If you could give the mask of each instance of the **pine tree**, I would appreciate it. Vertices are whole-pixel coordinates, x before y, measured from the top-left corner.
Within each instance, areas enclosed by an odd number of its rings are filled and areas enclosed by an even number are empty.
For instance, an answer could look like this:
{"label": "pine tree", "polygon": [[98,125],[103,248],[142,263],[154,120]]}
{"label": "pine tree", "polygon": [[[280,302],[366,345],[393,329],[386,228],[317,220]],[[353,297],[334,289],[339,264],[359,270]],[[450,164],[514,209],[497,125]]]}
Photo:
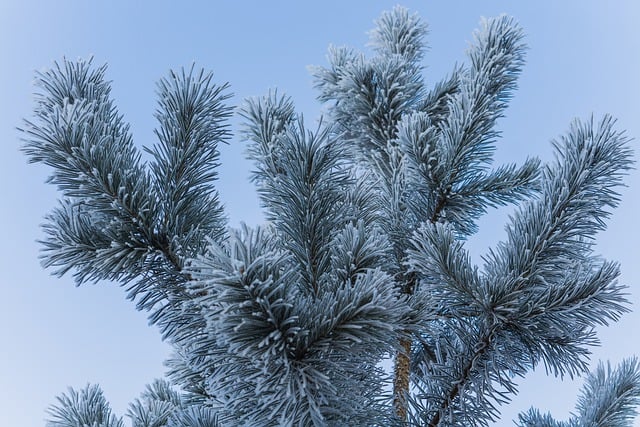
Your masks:
{"label": "pine tree", "polygon": [[[590,346],[597,344],[594,328],[617,320],[628,309],[616,262],[605,261],[593,251],[595,236],[619,201],[617,190],[633,161],[627,138],[610,116],[573,122],[567,134],[554,141],[555,160],[545,165],[533,157],[520,165],[491,166],[498,134],[496,123],[506,108],[524,63],[523,33],[513,19],[503,16],[483,21],[467,54],[468,62],[431,87],[423,79],[425,23],[401,7],[383,14],[371,36],[375,55],[370,58],[349,48],[331,48],[328,67],[313,70],[320,101],[327,105],[327,116],[310,130],[289,98],[273,93],[246,102],[240,113],[245,119],[244,137],[255,165],[253,175],[268,222],[260,227],[228,228],[215,186],[220,144],[230,140],[228,86],[214,83],[212,74],[194,69],[172,72],[158,84],[157,145],[145,149],[150,159],[145,163],[111,97],[104,66],[95,68],[91,61],[66,61],[37,76],[39,90],[33,119],[22,128],[28,160],[53,167],[49,181],[62,193],[61,203],[46,217],[43,263],[59,276],[71,271],[78,283],[105,280],[118,281],[174,348],[166,381],[156,381],[131,405],[128,414],[133,426],[371,425],[483,426],[499,418],[499,408],[518,392],[514,379],[541,364],[553,375],[575,377],[587,372]],[[561,423],[535,409],[519,416],[519,426],[631,425],[640,397],[640,367],[634,358],[615,368],[601,366],[588,375],[573,418]],[[96,385],[62,395],[50,410],[49,426],[123,426]],[[477,230],[476,220],[490,208],[516,204],[507,228],[507,239],[488,251],[482,266],[473,264],[464,240]],[[396,364],[392,373],[380,364],[390,357]]]}

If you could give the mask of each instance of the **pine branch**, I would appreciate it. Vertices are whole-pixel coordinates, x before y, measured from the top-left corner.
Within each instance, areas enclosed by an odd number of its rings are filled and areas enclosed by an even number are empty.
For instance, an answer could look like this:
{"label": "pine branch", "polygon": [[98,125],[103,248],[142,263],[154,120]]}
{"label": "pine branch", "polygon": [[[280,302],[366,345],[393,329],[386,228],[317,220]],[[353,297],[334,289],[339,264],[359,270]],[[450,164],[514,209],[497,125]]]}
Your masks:
{"label": "pine branch", "polygon": [[441,200],[446,200],[446,212],[440,219],[452,224],[456,227],[459,235],[465,236],[474,234],[478,228],[475,221],[485,214],[489,207],[493,208],[525,200],[538,192],[538,185],[540,174],[539,159],[528,159],[519,168],[514,165],[504,165],[493,171],[477,176],[473,179],[453,186],[451,190],[445,193]]}
{"label": "pine branch", "polygon": [[465,318],[471,316],[476,316],[482,311],[481,302],[483,300],[481,280],[477,267],[471,263],[470,256],[461,242],[457,240],[450,226],[436,223],[424,225],[413,234],[410,247],[407,251],[407,259],[406,263],[408,271],[419,275],[421,287],[425,287],[423,291],[429,293],[438,313],[444,318]]}
{"label": "pine branch", "polygon": [[[150,182],[140,163],[140,157],[133,145],[128,127],[118,114],[109,95],[110,87],[104,80],[105,66],[92,71],[91,61],[74,63],[64,61],[63,68],[57,62],[54,68],[37,76],[37,83],[43,92],[37,93],[38,105],[35,111],[36,122],[25,121],[25,128],[21,130],[25,141],[24,150],[31,162],[41,162],[53,168],[49,181],[57,186],[65,197],[75,200],[73,204],[83,203],[94,210],[103,227],[108,228],[107,233],[116,233],[118,229],[128,230],[128,237],[124,235],[125,240],[119,242],[135,251],[153,246],[152,219],[154,203],[146,197],[150,192]],[[58,211],[52,218],[61,220],[66,217]],[[104,274],[119,274],[115,271]],[[123,254],[130,256],[131,252]]]}
{"label": "pine branch", "polygon": [[531,408],[527,413],[523,413],[519,414],[519,426],[522,427],[578,427],[570,422],[557,421],[549,414],[541,414],[537,409]]}
{"label": "pine branch", "polygon": [[151,167],[155,191],[160,197],[157,216],[158,230],[158,239],[162,240],[167,254],[173,264],[181,266],[185,259],[194,257],[204,251],[206,238],[210,238],[219,241],[223,238],[225,225],[221,206],[213,183],[216,178],[219,157],[218,146],[220,142],[226,142],[229,136],[227,119],[231,114],[231,109],[223,103],[231,96],[226,93],[228,85],[215,85],[212,81],[213,75],[202,70],[196,73],[192,67],[188,74],[183,68],[181,74],[171,73],[169,79],[163,79],[158,83],[159,106],[156,115],[161,127],[155,131],[160,143],[148,150],[154,157]]}
{"label": "pine branch", "polygon": [[370,33],[370,44],[380,56],[390,57],[395,55],[402,56],[407,62],[416,64],[420,62],[424,55],[424,51],[426,47],[423,40],[428,32],[428,28],[425,22],[423,22],[417,13],[409,14],[408,9],[397,5],[392,11],[385,12],[376,21],[376,26]]}
{"label": "pine branch", "polygon": [[464,72],[464,68],[460,67],[456,67],[450,75],[438,81],[424,97],[424,98],[418,106],[417,111],[426,113],[432,122],[437,125],[448,116],[450,112],[449,108],[451,100],[461,91],[461,78]]}
{"label": "pine branch", "polygon": [[414,110],[423,96],[424,86],[420,72],[422,67],[419,63],[424,51],[422,39],[426,33],[426,25],[415,15],[409,15],[406,9],[399,7],[381,17],[376,28],[371,33],[371,41],[379,55],[369,60],[345,48],[330,50],[331,71],[318,66],[312,70],[315,78],[315,85],[320,91],[319,100],[324,101],[335,101],[330,111],[331,118],[337,125],[342,137],[357,144],[360,148],[354,154],[368,161],[370,156],[384,163],[387,156],[387,144],[396,137],[396,127],[402,116]]}
{"label": "pine branch", "polygon": [[131,420],[133,427],[146,427],[165,426],[174,413],[180,409],[183,405],[181,397],[176,391],[172,390],[170,385],[166,382],[161,380],[155,380],[151,385],[147,385],[146,389],[141,395],[139,399],[135,399],[128,407],[127,415]]}
{"label": "pine branch", "polygon": [[53,405],[47,410],[51,418],[47,422],[47,427],[83,427],[87,426],[108,427],[124,427],[123,421],[112,414],[110,406],[104,397],[103,393],[98,385],[87,385],[85,388],[79,391],[69,388],[68,394],[63,394],[57,397],[58,405]]}
{"label": "pine branch", "polygon": [[619,200],[616,188],[622,185],[622,177],[631,166],[631,152],[627,146],[628,138],[613,128],[614,121],[606,115],[599,124],[574,122],[567,136],[562,139],[564,144],[556,143],[557,161],[543,171],[542,190],[541,198],[527,204],[516,213],[507,229],[507,241],[499,244],[497,250],[489,254],[486,267],[488,276],[507,278],[499,282],[503,289],[502,293],[516,292],[531,284],[530,280],[552,283],[563,278],[566,271],[572,271],[578,263],[591,262],[592,243],[596,233],[606,227],[605,221],[610,215],[609,209],[617,206]]}
{"label": "pine branch", "polygon": [[[515,214],[507,231],[510,240],[499,245],[498,252],[490,254],[483,276],[479,277],[450,231],[440,225],[430,228],[424,227],[413,236],[415,248],[409,251],[409,267],[421,274],[421,286],[428,284],[435,303],[454,311],[454,320],[444,323],[451,330],[460,319],[468,318],[467,328],[474,324],[475,334],[463,329],[455,333],[448,348],[460,347],[458,352],[446,351],[446,358],[437,356],[429,370],[430,390],[446,391],[446,396],[429,422],[439,422],[447,411],[457,412],[463,408],[468,423],[479,426],[494,417],[489,400],[494,395],[497,403],[508,400],[508,395],[517,392],[509,376],[522,374],[542,360],[553,373],[575,375],[586,370],[587,347],[596,344],[593,328],[619,318],[627,309],[622,287],[614,282],[620,273],[616,264],[603,262],[592,256],[589,242],[598,229],[603,229],[608,207],[617,205],[616,187],[621,184],[621,176],[629,166],[630,156],[624,136],[613,130],[611,121],[605,118],[599,126],[575,124],[565,141],[565,146],[556,145],[561,159],[544,170],[541,197],[532,201]],[[504,388],[505,392],[494,391],[491,382]],[[438,389],[439,378],[446,378],[446,385]],[[472,390],[480,390],[475,398],[471,401]],[[445,331],[440,340],[452,333]],[[429,404],[423,411],[432,411]],[[457,306],[463,311],[455,313]]]}
{"label": "pine branch", "polygon": [[638,413],[637,409],[640,404],[640,368],[637,358],[623,360],[614,370],[608,362],[606,368],[601,362],[594,372],[588,375],[576,407],[578,423],[582,425],[602,425],[631,426]]}
{"label": "pine branch", "polygon": [[137,309],[151,311],[150,321],[159,326],[164,338],[182,346],[201,333],[204,326],[200,310],[193,302],[193,295],[186,291],[186,284],[191,278],[183,269],[185,260],[203,250],[206,237],[222,238],[224,224],[219,203],[210,181],[214,178],[218,155],[216,146],[228,136],[224,122],[230,111],[224,105],[226,85],[218,87],[211,83],[211,76],[204,73],[175,76],[173,83],[165,80],[160,83],[160,145],[154,150],[153,179],[143,166],[128,129],[110,97],[110,86],[104,77],[106,66],[94,69],[90,61],[66,62],[40,74],[37,81],[40,88],[34,122],[25,122],[25,151],[32,162],[41,162],[53,168],[49,181],[58,187],[65,198],[63,205],[48,216],[43,264],[56,268],[57,275],[73,269],[78,284],[88,280],[115,280],[126,286],[129,298],[137,300]]}
{"label": "pine branch", "polygon": [[161,129],[158,133],[162,143],[155,151],[154,182],[140,163],[140,153],[135,149],[128,128],[110,98],[110,85],[104,80],[105,66],[93,70],[91,61],[66,62],[38,75],[39,94],[35,122],[25,122],[25,151],[32,162],[42,162],[54,168],[49,181],[56,185],[68,200],[50,215],[44,257],[45,265],[59,268],[58,275],[74,268],[78,283],[88,280],[115,279],[127,286],[130,298],[138,298],[138,309],[154,310],[150,320],[159,324],[165,333],[176,331],[175,324],[187,321],[162,319],[169,310],[192,297],[184,292],[184,285],[190,278],[182,272],[185,259],[197,253],[206,236],[221,236],[223,225],[220,206],[209,181],[215,177],[218,141],[224,141],[227,134],[223,121],[229,114],[228,108],[223,106],[225,86],[220,87],[210,84],[211,77],[201,72],[197,80],[190,74],[174,79],[173,87],[168,81],[161,82]]}
{"label": "pine branch", "polygon": [[[413,406],[418,411],[416,422],[435,427],[444,419],[458,419],[461,424],[481,425],[492,416],[490,400],[494,395],[501,399],[502,392],[497,392],[489,385],[479,386],[476,378],[483,376],[477,372],[483,369],[504,369],[507,364],[496,366],[490,355],[495,349],[498,326],[484,319],[482,279],[461,242],[457,240],[451,227],[436,223],[422,226],[413,236],[412,247],[407,253],[409,271],[420,276],[420,291],[428,294],[443,328],[442,332],[432,329],[433,338],[423,342],[421,346],[428,346],[429,358],[423,359],[426,366],[417,366],[414,375],[417,382],[425,382],[419,388],[428,400],[425,406],[415,399]],[[446,343],[447,335],[455,341]],[[509,389],[513,386],[509,383],[504,383]],[[475,393],[473,400],[467,396]],[[465,411],[458,411],[464,405]],[[438,350],[443,347],[448,349]]]}
{"label": "pine branch", "polygon": [[[208,294],[201,298],[200,305],[206,308],[210,339],[200,342],[212,369],[207,380],[209,386],[208,393],[221,400],[231,413],[248,422],[285,423],[295,419],[305,423],[323,424],[332,420],[370,420],[381,416],[382,407],[375,401],[380,397],[382,372],[375,366],[397,341],[397,331],[404,328],[406,305],[387,285],[389,278],[386,274],[365,267],[381,255],[377,240],[361,242],[350,240],[354,230],[348,226],[339,241],[355,250],[349,263],[356,271],[343,275],[328,276],[317,294],[309,294],[298,287],[298,275],[292,267],[296,261],[288,250],[273,252],[279,243],[272,235],[246,230],[244,235],[234,233],[226,249],[211,247],[211,254],[194,264],[191,271],[198,279],[193,286],[206,286]],[[258,392],[263,398],[249,410],[244,403]],[[342,263],[341,259],[331,258],[336,264],[333,271]]]}
{"label": "pine branch", "polygon": [[[430,427],[438,427],[442,418],[450,411],[450,408],[463,392],[464,388],[468,383],[475,367],[477,361],[486,354],[492,343],[493,330],[480,339],[478,344],[462,368],[458,378],[452,382],[452,386],[445,398],[441,400],[440,406],[436,410],[433,416],[426,425]],[[481,418],[479,417],[474,419],[474,422],[480,422]]]}
{"label": "pine branch", "polygon": [[[522,31],[511,18],[503,17],[482,21],[482,29],[475,34],[475,43],[468,53],[470,64],[469,69],[461,74],[458,92],[449,98],[447,116],[438,124],[437,131],[427,132],[428,142],[412,142],[421,144],[423,148],[420,152],[413,151],[419,164],[425,161],[432,167],[425,191],[431,190],[435,199],[434,206],[447,204],[446,216],[442,218],[436,217],[439,221],[446,221],[456,225],[463,236],[475,230],[474,221],[484,208],[477,212],[456,212],[455,206],[465,206],[466,201],[455,200],[458,190],[465,192],[464,188],[484,176],[484,170],[491,161],[494,148],[494,141],[498,134],[494,129],[497,119],[501,117],[513,90],[524,61],[524,48]],[[525,189],[535,180],[535,171],[531,162],[522,170],[528,172],[521,176]],[[488,202],[477,193],[474,198],[482,204]],[[430,121],[422,119],[421,127],[431,126]],[[516,197],[518,191],[510,193]],[[470,214],[470,218],[465,218],[464,214]]]}
{"label": "pine branch", "polygon": [[221,418],[215,411],[210,408],[199,406],[190,406],[179,412],[169,419],[167,427],[221,427]]}
{"label": "pine branch", "polygon": [[600,426],[631,426],[637,414],[637,408],[640,404],[640,369],[637,358],[623,360],[614,370],[608,362],[606,366],[600,363],[594,371],[588,374],[576,407],[576,412],[567,422],[557,421],[549,414],[542,415],[537,409],[532,408],[525,413],[519,414],[518,426],[523,427],[545,426],[554,427]]}
{"label": "pine branch", "polygon": [[[81,235],[71,236],[71,231],[86,232],[89,210],[93,221],[100,225],[99,236],[118,236],[121,257],[106,263],[104,258],[97,259],[98,264],[93,266],[93,277],[111,277],[130,273],[119,269],[122,265],[130,266],[126,259],[133,256],[139,264],[155,249],[160,247],[154,237],[153,224],[154,200],[147,196],[152,193],[149,179],[142,167],[126,124],[118,114],[109,96],[110,86],[104,80],[105,66],[92,71],[91,61],[75,63],[65,62],[63,68],[56,63],[54,69],[38,75],[38,84],[42,90],[38,95],[38,106],[35,111],[37,122],[25,122],[25,143],[24,150],[32,162],[42,162],[54,168],[49,181],[54,184],[71,200],[69,207],[56,211],[50,219],[57,222],[48,229],[65,226],[65,222],[74,220],[69,215],[70,206],[86,206],[77,212],[84,216],[85,225],[78,224],[67,227],[67,240],[82,241]],[[64,241],[58,242],[50,240],[49,251],[65,250]],[[88,275],[83,273],[76,277],[83,281]],[[49,264],[58,263],[54,255]],[[79,268],[87,269],[85,261]]]}
{"label": "pine branch", "polygon": [[[301,284],[311,293],[318,294],[324,276],[330,272],[331,242],[337,230],[341,229],[349,219],[348,207],[344,202],[344,190],[350,188],[351,178],[343,167],[342,150],[340,145],[330,140],[330,128],[320,128],[314,133],[306,131],[301,120],[293,121],[285,100],[266,98],[249,104],[244,115],[250,120],[246,134],[253,137],[255,145],[251,150],[254,159],[262,162],[254,174],[254,180],[260,183],[259,193],[263,204],[267,209],[267,216],[279,232],[283,244],[298,262],[298,270],[303,280]],[[278,123],[287,124],[277,133]],[[277,118],[282,113],[289,115],[284,120]]]}

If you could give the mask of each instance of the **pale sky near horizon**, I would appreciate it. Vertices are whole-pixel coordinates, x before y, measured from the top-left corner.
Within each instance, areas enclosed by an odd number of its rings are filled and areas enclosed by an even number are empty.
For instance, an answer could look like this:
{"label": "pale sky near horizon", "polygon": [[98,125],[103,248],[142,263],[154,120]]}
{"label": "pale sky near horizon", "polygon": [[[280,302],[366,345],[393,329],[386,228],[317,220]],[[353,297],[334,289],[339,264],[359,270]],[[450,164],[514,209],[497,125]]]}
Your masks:
{"label": "pale sky near horizon", "polygon": [[[550,140],[564,133],[574,117],[586,118],[611,113],[634,140],[637,161],[640,157],[637,145],[640,134],[640,5],[632,0],[615,2],[581,1],[514,2],[510,1],[430,1],[216,2],[124,1],[100,2],[63,0],[51,2],[1,0],[0,5],[0,134],[1,138],[0,175],[2,244],[0,293],[0,426],[36,427],[44,425],[45,410],[67,386],[82,387],[88,382],[100,384],[118,416],[125,414],[127,406],[154,378],[163,376],[163,361],[169,351],[154,327],[148,327],[145,313],[136,312],[133,304],[125,299],[123,290],[108,282],[76,288],[71,277],[55,278],[40,266],[38,258],[42,219],[57,201],[56,189],[44,183],[49,170],[42,166],[27,165],[15,127],[31,115],[34,71],[49,67],[55,59],[94,56],[94,64],[109,63],[107,78],[113,81],[113,95],[140,146],[154,142],[155,83],[171,69],[195,64],[213,71],[218,82],[230,82],[236,104],[246,97],[261,95],[274,88],[289,95],[311,123],[321,110],[306,66],[327,64],[325,57],[329,43],[364,48],[374,19],[398,2],[419,13],[430,26],[425,74],[427,82],[435,82],[464,58],[464,51],[481,16],[512,15],[523,25],[529,47],[526,65],[510,108],[499,124],[504,136],[498,144],[496,162],[521,161],[530,154],[550,159]],[[634,312],[599,333],[604,345],[594,349],[594,363],[599,359],[617,361],[640,352],[640,265],[637,254],[640,177],[636,170],[627,178],[621,206],[611,217],[609,229],[599,236],[597,250],[606,258],[622,263],[621,282],[628,285]],[[231,224],[262,222],[256,192],[248,178],[251,165],[243,159],[243,142],[236,138],[222,149],[219,188]],[[521,381],[521,392],[495,425],[508,427],[518,412],[534,406],[563,420],[573,408],[581,381],[562,381],[536,373]],[[505,212],[491,212],[480,224],[482,230],[467,243],[476,259],[504,236]],[[233,119],[234,132],[240,121]]]}

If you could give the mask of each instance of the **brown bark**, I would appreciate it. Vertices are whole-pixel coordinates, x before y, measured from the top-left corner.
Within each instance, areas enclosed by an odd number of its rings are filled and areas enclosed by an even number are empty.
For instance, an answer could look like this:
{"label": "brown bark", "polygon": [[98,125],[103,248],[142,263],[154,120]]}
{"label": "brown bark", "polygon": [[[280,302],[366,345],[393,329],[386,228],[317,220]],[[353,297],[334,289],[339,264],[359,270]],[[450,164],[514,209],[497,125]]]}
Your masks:
{"label": "brown bark", "polygon": [[405,338],[400,340],[401,349],[396,356],[394,374],[394,388],[393,392],[394,398],[394,405],[397,417],[404,421],[405,421],[407,416],[407,398],[409,391],[410,368],[411,338]]}
{"label": "brown bark", "polygon": [[[402,421],[406,421],[407,415],[407,397],[409,393],[410,376],[411,350],[412,341],[410,336],[400,339],[400,350],[396,355],[394,373],[394,386],[393,390],[394,402],[394,406],[397,417]],[[438,195],[435,209],[429,221],[432,225],[436,223],[440,214],[446,205],[447,195],[442,193]],[[417,279],[415,274],[410,274],[405,277],[406,281],[405,287],[402,292],[409,295],[413,294]]]}

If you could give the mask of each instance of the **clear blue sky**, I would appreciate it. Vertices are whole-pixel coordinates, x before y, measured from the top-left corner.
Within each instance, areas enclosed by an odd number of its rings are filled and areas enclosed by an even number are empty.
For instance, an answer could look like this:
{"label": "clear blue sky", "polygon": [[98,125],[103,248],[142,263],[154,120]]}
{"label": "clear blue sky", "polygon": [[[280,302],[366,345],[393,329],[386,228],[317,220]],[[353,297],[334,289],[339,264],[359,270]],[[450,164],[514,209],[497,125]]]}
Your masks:
{"label": "clear blue sky", "polygon": [[[0,224],[2,228],[0,296],[0,426],[43,426],[44,410],[68,386],[80,387],[89,382],[99,382],[119,415],[153,378],[163,376],[163,360],[169,351],[154,328],[147,326],[146,315],[135,311],[121,289],[107,282],[75,288],[71,278],[56,279],[40,268],[36,240],[42,236],[39,223],[58,198],[53,188],[45,184],[47,169],[26,164],[15,127],[31,114],[33,72],[65,56],[72,59],[94,55],[96,64],[109,63],[108,78],[113,81],[113,94],[140,145],[153,143],[155,82],[170,69],[193,63],[214,71],[218,81],[229,81],[237,101],[276,88],[291,95],[308,120],[317,118],[320,110],[306,66],[324,64],[328,44],[364,47],[373,20],[397,1],[249,2],[217,2],[123,1],[97,2],[64,0],[47,2],[3,0],[0,4],[0,151]],[[435,81],[460,60],[480,17],[506,13],[517,17],[528,35],[529,59],[510,109],[500,123],[504,138],[499,144],[497,161],[520,161],[529,154],[549,158],[550,140],[566,130],[571,119],[608,112],[619,118],[619,125],[636,138],[640,137],[640,37],[637,31],[640,7],[635,1],[548,1],[537,2],[407,1],[402,4],[419,13],[430,25],[430,50],[425,58],[427,81]],[[622,262],[622,281],[629,285],[635,312],[601,333],[603,346],[594,350],[594,358],[617,360],[640,352],[640,266],[637,253],[640,182],[638,171],[629,176],[621,207],[613,214],[608,231],[600,235],[598,249],[608,258]],[[247,181],[250,166],[243,158],[242,142],[237,139],[223,149],[219,188],[232,224],[262,221],[253,186]],[[498,425],[510,425],[515,413],[534,405],[565,418],[572,409],[580,382],[564,382],[535,374],[522,381],[521,392]],[[468,243],[477,258],[502,236],[506,212],[496,212],[481,222],[482,231]]]}

